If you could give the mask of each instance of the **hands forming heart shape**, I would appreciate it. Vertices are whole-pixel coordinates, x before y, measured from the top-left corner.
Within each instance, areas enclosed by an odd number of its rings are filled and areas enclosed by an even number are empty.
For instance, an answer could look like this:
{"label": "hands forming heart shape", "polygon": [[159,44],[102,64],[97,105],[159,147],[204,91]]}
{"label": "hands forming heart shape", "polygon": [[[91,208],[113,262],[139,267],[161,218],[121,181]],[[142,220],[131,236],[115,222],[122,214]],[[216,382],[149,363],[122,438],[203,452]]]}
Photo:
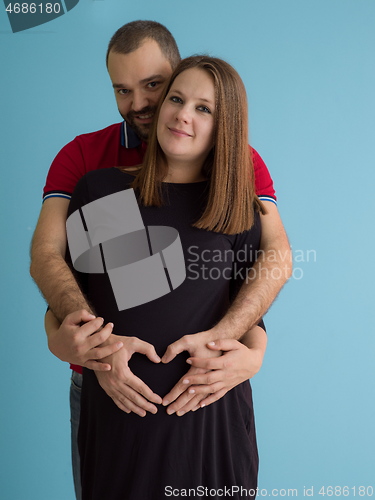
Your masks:
{"label": "hands forming heart shape", "polygon": [[135,352],[145,355],[151,361],[155,363],[169,363],[179,354],[187,350],[191,357],[186,361],[191,365],[195,362],[195,358],[208,360],[221,355],[220,349],[214,342],[210,343],[211,335],[208,331],[190,335],[186,335],[169,346],[161,359],[158,355],[153,345],[135,337],[127,337],[111,335],[111,340],[122,344],[122,348],[101,361],[111,364],[111,370],[96,372],[100,385],[120,409],[128,413],[134,412],[141,416],[145,416],[147,411],[154,414],[158,411],[156,404],[166,406],[168,415],[176,412],[178,417],[190,410],[198,409],[202,400],[207,397],[207,392],[202,393],[201,388],[192,388],[193,383],[200,385],[208,379],[197,379],[197,376],[207,375],[210,370],[202,367],[191,366],[189,370],[177,383],[170,392],[163,397],[155,393],[138,377],[131,372],[128,363]]}
{"label": "hands forming heart shape", "polygon": [[[260,370],[267,343],[267,336],[264,330],[256,325],[243,336],[243,343],[233,339],[224,339],[222,328],[215,327],[209,330],[184,336],[169,346],[161,359],[157,354],[154,346],[135,337],[116,336],[112,334],[113,324],[109,323],[103,327],[103,318],[96,317],[83,309],[67,315],[61,326],[49,310],[46,316],[46,329],[48,333],[48,345],[51,352],[61,360],[94,370],[101,386],[119,408],[127,413],[133,412],[144,417],[147,412],[156,413],[159,409],[154,405],[163,405],[169,415],[175,413],[180,416],[208,405],[223,397],[230,389],[254,376]],[[130,370],[128,363],[134,353],[140,353],[148,357],[153,363],[168,363],[184,350],[191,354],[187,361],[191,366],[187,372],[163,398],[154,392]]]}

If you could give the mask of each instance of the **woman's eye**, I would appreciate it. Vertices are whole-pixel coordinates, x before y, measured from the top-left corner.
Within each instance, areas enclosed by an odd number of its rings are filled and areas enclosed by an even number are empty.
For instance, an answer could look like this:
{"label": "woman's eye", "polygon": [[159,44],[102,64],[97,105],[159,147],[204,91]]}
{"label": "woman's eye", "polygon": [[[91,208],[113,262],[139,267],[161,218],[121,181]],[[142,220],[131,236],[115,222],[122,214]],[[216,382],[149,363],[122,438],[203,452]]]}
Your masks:
{"label": "woman's eye", "polygon": [[175,96],[171,96],[170,99],[172,102],[181,104],[182,103],[182,99],[179,97]]}
{"label": "woman's eye", "polygon": [[211,113],[210,109],[206,106],[202,106],[204,105],[200,106],[197,109],[200,111],[211,114]]}

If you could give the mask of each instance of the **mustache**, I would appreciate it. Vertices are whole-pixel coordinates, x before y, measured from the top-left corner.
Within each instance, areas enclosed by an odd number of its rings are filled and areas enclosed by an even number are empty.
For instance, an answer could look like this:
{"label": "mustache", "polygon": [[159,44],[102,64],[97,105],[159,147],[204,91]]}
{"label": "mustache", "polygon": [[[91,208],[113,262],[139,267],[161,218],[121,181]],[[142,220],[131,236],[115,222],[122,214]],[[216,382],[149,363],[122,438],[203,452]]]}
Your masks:
{"label": "mustache", "polygon": [[127,115],[127,118],[130,119],[134,118],[135,116],[147,114],[155,112],[157,107],[155,106],[148,106],[138,111],[129,111]]}

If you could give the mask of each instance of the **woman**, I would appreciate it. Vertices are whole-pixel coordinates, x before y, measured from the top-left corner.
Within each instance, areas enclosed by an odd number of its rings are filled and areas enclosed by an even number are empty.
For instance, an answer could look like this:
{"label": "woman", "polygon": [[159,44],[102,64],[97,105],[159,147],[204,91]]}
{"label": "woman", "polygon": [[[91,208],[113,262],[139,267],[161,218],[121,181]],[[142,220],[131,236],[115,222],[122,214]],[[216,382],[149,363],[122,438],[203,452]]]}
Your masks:
{"label": "woman", "polygon": [[[78,274],[77,278],[98,314],[114,323],[114,333],[128,337],[134,336],[154,346],[159,356],[163,356],[168,346],[182,336],[210,329],[222,318],[229,306],[237,282],[229,276],[236,266],[236,274],[241,276],[253,263],[260,240],[259,213],[263,208],[255,196],[247,140],[247,108],[245,88],[238,74],[225,61],[203,56],[196,56],[183,60],[176,69],[160,103],[144,163],[137,173],[114,168],[90,172],[78,184],[69,209],[70,214],[87,204],[109,195],[133,188],[136,194],[144,226],[170,226],[178,231],[185,257],[186,279],[169,293],[149,302],[119,311],[107,274]],[[79,444],[80,448],[83,500],[161,499],[170,496],[176,488],[180,493],[193,489],[209,497],[229,487],[233,498],[241,498],[237,488],[256,489],[258,461],[250,385],[246,382],[240,384],[215,403],[179,418],[174,414],[170,415],[162,408],[155,414],[148,413],[144,418],[120,410],[101,388],[94,373],[84,369]],[[163,397],[187,371],[188,354],[183,353],[175,357],[168,350],[161,364],[157,355],[144,356],[137,353],[130,359],[129,366],[155,393]],[[241,251],[241,262],[236,258]]]}

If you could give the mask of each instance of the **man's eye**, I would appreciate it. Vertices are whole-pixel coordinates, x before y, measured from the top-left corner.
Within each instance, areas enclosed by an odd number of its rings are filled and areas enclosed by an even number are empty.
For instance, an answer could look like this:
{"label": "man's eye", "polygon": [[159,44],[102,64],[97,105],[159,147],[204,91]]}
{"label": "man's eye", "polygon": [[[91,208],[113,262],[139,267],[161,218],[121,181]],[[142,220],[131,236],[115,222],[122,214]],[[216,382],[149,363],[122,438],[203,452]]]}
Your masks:
{"label": "man's eye", "polygon": [[211,110],[206,106],[202,106],[204,105],[200,106],[197,108],[198,110],[206,113],[211,114]]}
{"label": "man's eye", "polygon": [[127,89],[119,89],[118,92],[120,95],[125,95],[129,93],[129,90]]}
{"label": "man's eye", "polygon": [[175,96],[171,96],[170,99],[172,102],[181,104],[182,103],[182,99],[179,97]]}
{"label": "man's eye", "polygon": [[154,87],[158,86],[159,82],[154,81],[152,82],[151,82],[147,84],[147,88],[156,88]]}

